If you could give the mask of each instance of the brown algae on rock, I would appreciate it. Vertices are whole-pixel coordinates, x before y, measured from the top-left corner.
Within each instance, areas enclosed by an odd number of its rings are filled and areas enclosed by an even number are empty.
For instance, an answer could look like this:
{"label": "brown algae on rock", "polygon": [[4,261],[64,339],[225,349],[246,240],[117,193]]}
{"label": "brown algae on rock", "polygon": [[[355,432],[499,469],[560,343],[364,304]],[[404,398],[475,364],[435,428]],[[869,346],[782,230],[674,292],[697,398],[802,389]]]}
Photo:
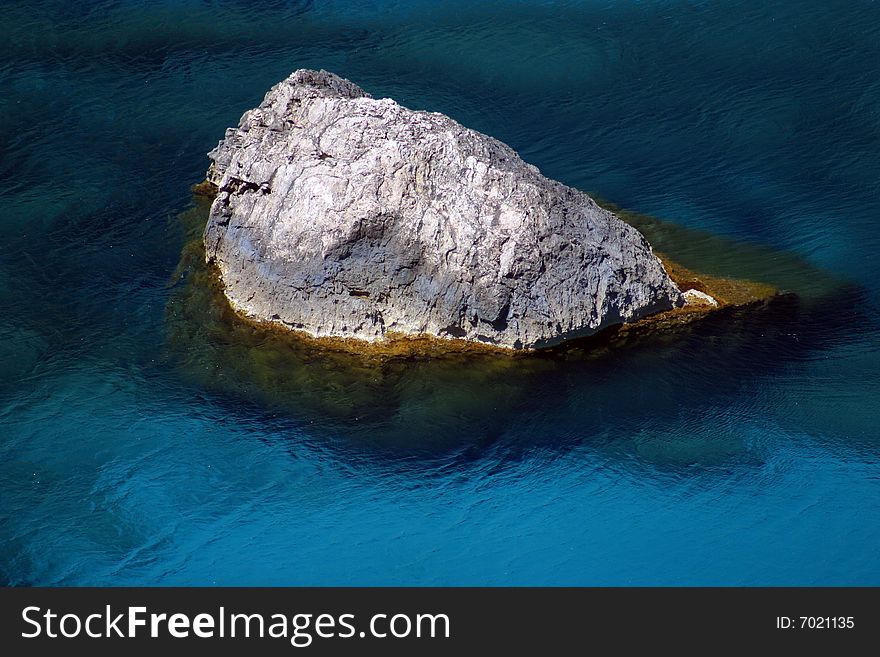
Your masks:
{"label": "brown algae on rock", "polygon": [[[207,181],[194,187],[195,206],[181,215],[187,239],[176,275],[182,282],[172,305],[177,309],[176,320],[188,318],[228,346],[247,335],[246,343],[286,345],[315,357],[347,360],[352,357],[361,362],[381,362],[397,359],[430,358],[497,360],[514,359],[543,352],[555,354],[569,350],[589,351],[591,345],[605,347],[617,337],[624,336],[629,339],[675,329],[725,310],[755,307],[768,303],[779,293],[772,284],[698,273],[672,260],[664,254],[658,254],[670,277],[682,291],[695,290],[710,295],[718,305],[694,303],[654,314],[634,322],[615,325],[595,335],[571,340],[548,349],[534,350],[515,350],[488,344],[423,335],[413,336],[388,332],[384,340],[371,341],[328,337],[316,337],[269,322],[243,317],[234,310],[222,290],[223,283],[205,259],[201,235],[215,187]],[[616,209],[626,219],[640,218],[640,223],[657,220]],[[175,321],[173,334],[179,339],[185,332],[186,322]]]}
{"label": "brown algae on rock", "polygon": [[[382,339],[372,340],[330,336],[320,337],[272,322],[252,318],[233,309],[227,296],[223,294],[223,281],[211,265],[206,265],[204,276],[213,290],[216,303],[226,307],[233,317],[257,330],[277,335],[282,340],[288,337],[317,352],[338,352],[354,354],[367,359],[377,359],[486,354],[511,357],[532,353],[537,349],[513,349],[488,343],[462,340],[429,334],[413,335],[387,330]],[[716,304],[693,303],[654,313],[632,322],[626,322],[611,326],[597,334],[574,338],[546,347],[558,351],[588,345],[592,336],[597,343],[605,344],[610,335],[621,333],[630,337],[684,325],[720,310],[753,305],[768,301],[778,293],[777,288],[770,284],[695,272],[662,253],[655,253],[671,279],[683,293],[693,290],[711,297]],[[217,187],[207,180],[192,187],[198,207],[199,218],[190,229],[191,242],[185,248],[193,256],[185,258],[193,266],[192,259],[201,258],[204,262],[204,246],[196,243],[200,236],[199,226],[217,191]],[[638,229],[650,223],[662,223],[647,216],[625,211],[604,202],[623,219]]]}

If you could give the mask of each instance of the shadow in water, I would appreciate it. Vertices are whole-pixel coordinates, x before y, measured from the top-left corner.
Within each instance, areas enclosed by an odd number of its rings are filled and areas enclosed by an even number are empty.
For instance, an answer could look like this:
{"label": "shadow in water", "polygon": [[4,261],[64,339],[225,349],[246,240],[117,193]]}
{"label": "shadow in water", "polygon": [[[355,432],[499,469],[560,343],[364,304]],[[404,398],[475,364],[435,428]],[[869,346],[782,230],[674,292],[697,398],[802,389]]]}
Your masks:
{"label": "shadow in water", "polygon": [[495,462],[517,461],[526,453],[543,447],[563,451],[585,445],[606,455],[625,454],[660,467],[713,466],[756,459],[743,435],[731,429],[733,413],[747,416],[779,367],[846,339],[867,317],[857,310],[866,303],[863,291],[793,256],[686,230],[653,218],[622,212],[620,216],[642,230],[657,249],[684,265],[710,275],[745,277],[777,286],[786,292],[759,306],[722,310],[701,321],[659,333],[622,336],[613,332],[551,351],[515,356],[476,353],[435,356],[380,357],[336,352],[237,319],[204,262],[201,236],[210,203],[201,199],[180,217],[189,234],[167,308],[167,357],[189,383],[212,397],[232,418],[242,413],[308,428],[308,434],[334,448],[398,457],[469,461],[493,454]]}

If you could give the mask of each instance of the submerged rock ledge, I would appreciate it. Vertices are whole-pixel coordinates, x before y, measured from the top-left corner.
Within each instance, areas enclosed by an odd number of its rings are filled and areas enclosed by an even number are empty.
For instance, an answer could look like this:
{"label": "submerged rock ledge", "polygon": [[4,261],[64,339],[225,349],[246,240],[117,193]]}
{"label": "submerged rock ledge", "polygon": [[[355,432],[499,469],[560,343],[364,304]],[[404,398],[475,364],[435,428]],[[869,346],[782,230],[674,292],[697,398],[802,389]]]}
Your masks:
{"label": "submerged rock ledge", "polygon": [[642,235],[584,193],[544,177],[503,143],[467,128],[441,114],[411,111],[388,99],[375,100],[353,83],[324,71],[299,70],[270,90],[259,108],[248,111],[209,155],[212,163],[201,191],[215,195],[204,235],[206,261],[215,266],[230,305],[242,316],[334,342],[384,348],[393,342],[441,338],[447,345],[531,350],[598,333],[613,326],[684,320],[730,303],[707,304],[703,295],[691,294],[689,304],[681,291],[691,288],[712,296],[706,285],[678,285],[688,277],[671,277]]}

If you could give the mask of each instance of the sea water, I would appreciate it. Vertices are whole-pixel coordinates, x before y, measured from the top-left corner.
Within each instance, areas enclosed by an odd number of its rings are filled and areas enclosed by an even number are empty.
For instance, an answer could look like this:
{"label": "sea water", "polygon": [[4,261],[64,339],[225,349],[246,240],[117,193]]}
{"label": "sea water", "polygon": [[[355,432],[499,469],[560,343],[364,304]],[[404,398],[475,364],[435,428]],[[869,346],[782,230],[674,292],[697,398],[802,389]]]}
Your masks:
{"label": "sea water", "polygon": [[[880,584],[880,326],[878,268],[880,204],[880,6],[876,3],[645,0],[444,2],[179,0],[127,1],[7,0],[3,5],[0,70],[0,582],[19,585],[128,584],[596,584],[775,585]],[[765,278],[794,295],[767,309],[714,321],[654,341],[520,362],[419,360],[372,364],[311,352],[235,326],[198,290],[199,276],[181,259],[205,215],[188,190],[205,176],[206,153],[272,85],[300,67],[326,68],[414,109],[436,110],[508,143],[548,175],[643,215],[648,238],[704,269]]]}

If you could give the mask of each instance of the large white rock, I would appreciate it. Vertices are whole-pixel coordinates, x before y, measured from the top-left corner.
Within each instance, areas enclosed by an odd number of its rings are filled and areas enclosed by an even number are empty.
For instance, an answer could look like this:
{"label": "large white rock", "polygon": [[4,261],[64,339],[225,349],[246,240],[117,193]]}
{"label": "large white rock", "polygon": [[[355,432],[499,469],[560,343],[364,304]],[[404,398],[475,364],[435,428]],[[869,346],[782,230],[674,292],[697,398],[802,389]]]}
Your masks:
{"label": "large white rock", "polygon": [[685,303],[643,236],[579,191],[545,177],[502,142],[464,127],[442,114],[412,111],[389,99],[374,99],[352,83],[325,71],[299,70],[270,90],[259,107],[249,111],[209,156],[213,162],[207,176],[218,188],[204,236],[208,260],[217,264],[230,303],[242,314],[317,335],[376,340],[391,332],[478,341],[516,349],[543,347]]}

